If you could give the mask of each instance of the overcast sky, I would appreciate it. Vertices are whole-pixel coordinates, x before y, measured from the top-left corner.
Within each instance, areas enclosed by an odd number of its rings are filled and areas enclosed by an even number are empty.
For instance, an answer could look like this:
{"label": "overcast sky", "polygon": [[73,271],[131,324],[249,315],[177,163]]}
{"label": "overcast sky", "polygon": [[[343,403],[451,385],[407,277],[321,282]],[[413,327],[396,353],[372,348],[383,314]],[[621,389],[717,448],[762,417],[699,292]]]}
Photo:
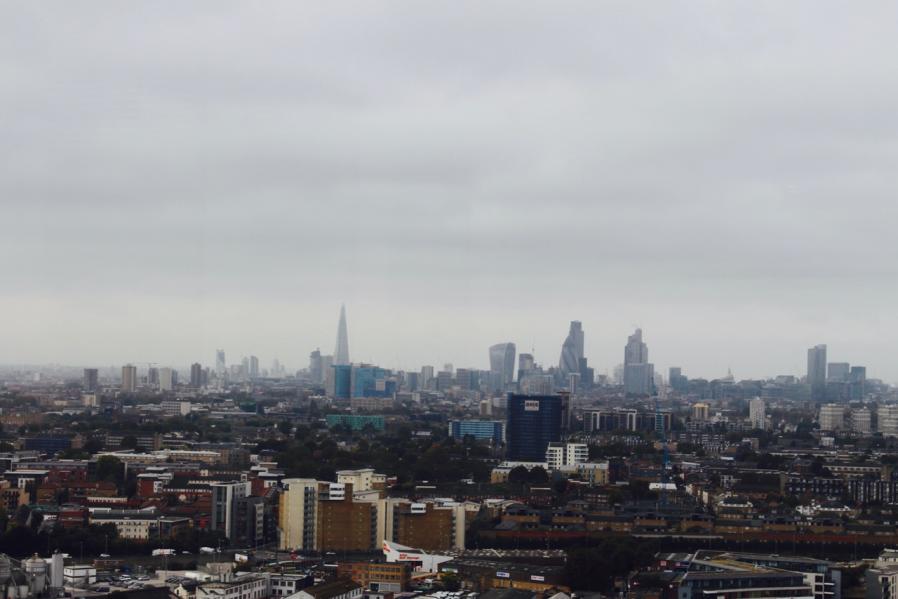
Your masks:
{"label": "overcast sky", "polygon": [[830,360],[868,365],[868,376],[898,382],[898,167],[898,16],[895,3],[797,2],[770,1],[402,2],[88,2],[21,0],[0,3],[0,362],[105,365],[134,361],[211,364],[218,346],[234,361],[249,353],[302,368],[314,347],[333,352],[340,302],[347,304],[351,358],[412,370],[424,364],[488,367],[487,345],[511,340],[546,365],[556,364],[570,319],[582,320],[590,364],[603,374],[622,361],[625,338],[639,324],[658,370],[679,364],[689,376],[804,374],[807,346],[827,342]]}

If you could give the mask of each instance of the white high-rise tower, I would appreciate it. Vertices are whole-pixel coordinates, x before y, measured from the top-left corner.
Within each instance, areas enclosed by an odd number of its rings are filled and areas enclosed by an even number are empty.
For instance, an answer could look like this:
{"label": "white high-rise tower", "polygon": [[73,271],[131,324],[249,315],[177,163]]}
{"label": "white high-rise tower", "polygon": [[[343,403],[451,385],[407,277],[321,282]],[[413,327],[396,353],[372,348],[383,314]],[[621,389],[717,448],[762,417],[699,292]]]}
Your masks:
{"label": "white high-rise tower", "polygon": [[348,343],[348,336],[346,320],[345,305],[341,305],[336,345],[334,356],[334,365],[347,365],[351,363],[350,361]]}

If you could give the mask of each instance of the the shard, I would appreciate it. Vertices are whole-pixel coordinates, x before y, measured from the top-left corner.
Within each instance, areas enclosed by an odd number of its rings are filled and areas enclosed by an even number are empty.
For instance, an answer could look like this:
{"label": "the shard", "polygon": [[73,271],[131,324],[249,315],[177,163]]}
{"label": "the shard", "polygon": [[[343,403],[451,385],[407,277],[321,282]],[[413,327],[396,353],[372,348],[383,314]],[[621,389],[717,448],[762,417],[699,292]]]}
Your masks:
{"label": "the shard", "polygon": [[580,371],[580,359],[583,358],[584,350],[584,335],[580,321],[571,321],[569,333],[563,344],[559,364],[559,369],[563,375],[567,375],[571,373],[576,373]]}
{"label": "the shard", "polygon": [[334,354],[334,365],[348,365],[350,364],[346,318],[345,305],[341,306],[340,317],[338,327],[336,346]]}

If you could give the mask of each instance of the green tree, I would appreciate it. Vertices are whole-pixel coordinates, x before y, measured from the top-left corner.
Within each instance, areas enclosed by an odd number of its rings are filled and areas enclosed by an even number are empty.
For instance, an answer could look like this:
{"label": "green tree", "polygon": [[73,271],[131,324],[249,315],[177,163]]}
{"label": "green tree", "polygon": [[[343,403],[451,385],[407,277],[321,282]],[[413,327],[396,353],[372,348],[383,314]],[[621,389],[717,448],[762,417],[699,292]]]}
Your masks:
{"label": "green tree", "polygon": [[120,486],[124,481],[124,465],[119,459],[112,456],[103,456],[98,459],[97,464],[96,477],[98,481],[104,481],[113,482]]}
{"label": "green tree", "polygon": [[529,473],[526,467],[522,466],[517,466],[510,470],[508,476],[508,481],[511,483],[515,483],[520,484],[528,482],[529,478]]}
{"label": "green tree", "polygon": [[536,466],[528,472],[528,481],[532,484],[538,484],[543,485],[548,483],[549,479],[548,474],[544,468],[540,466]]}

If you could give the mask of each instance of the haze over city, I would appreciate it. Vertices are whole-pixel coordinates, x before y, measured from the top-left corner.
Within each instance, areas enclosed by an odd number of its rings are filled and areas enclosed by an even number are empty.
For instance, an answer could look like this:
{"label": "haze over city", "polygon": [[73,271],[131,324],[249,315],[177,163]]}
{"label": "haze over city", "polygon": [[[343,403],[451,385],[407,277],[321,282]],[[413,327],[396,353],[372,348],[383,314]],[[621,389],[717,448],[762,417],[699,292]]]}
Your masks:
{"label": "haze over city", "polygon": [[379,1],[309,2],[189,1],[0,1],[0,506],[0,599],[898,599],[898,168],[898,3],[817,0]]}
{"label": "haze over city", "polygon": [[659,372],[674,364],[693,376],[746,378],[805,373],[807,347],[826,342],[831,359],[865,364],[871,376],[895,382],[896,299],[896,153],[895,6],[883,5],[875,18],[840,3],[573,3],[566,6],[468,3],[222,4],[9,3],[0,8],[0,197],[6,226],[0,241],[0,364],[211,363],[216,348],[304,368],[314,347],[332,353],[339,306],[347,304],[353,360],[415,370],[426,364],[486,367],[488,345],[509,340],[547,365],[555,364],[570,320],[583,321],[586,353],[597,373],[609,373],[620,362],[627,335],[642,326]]}

